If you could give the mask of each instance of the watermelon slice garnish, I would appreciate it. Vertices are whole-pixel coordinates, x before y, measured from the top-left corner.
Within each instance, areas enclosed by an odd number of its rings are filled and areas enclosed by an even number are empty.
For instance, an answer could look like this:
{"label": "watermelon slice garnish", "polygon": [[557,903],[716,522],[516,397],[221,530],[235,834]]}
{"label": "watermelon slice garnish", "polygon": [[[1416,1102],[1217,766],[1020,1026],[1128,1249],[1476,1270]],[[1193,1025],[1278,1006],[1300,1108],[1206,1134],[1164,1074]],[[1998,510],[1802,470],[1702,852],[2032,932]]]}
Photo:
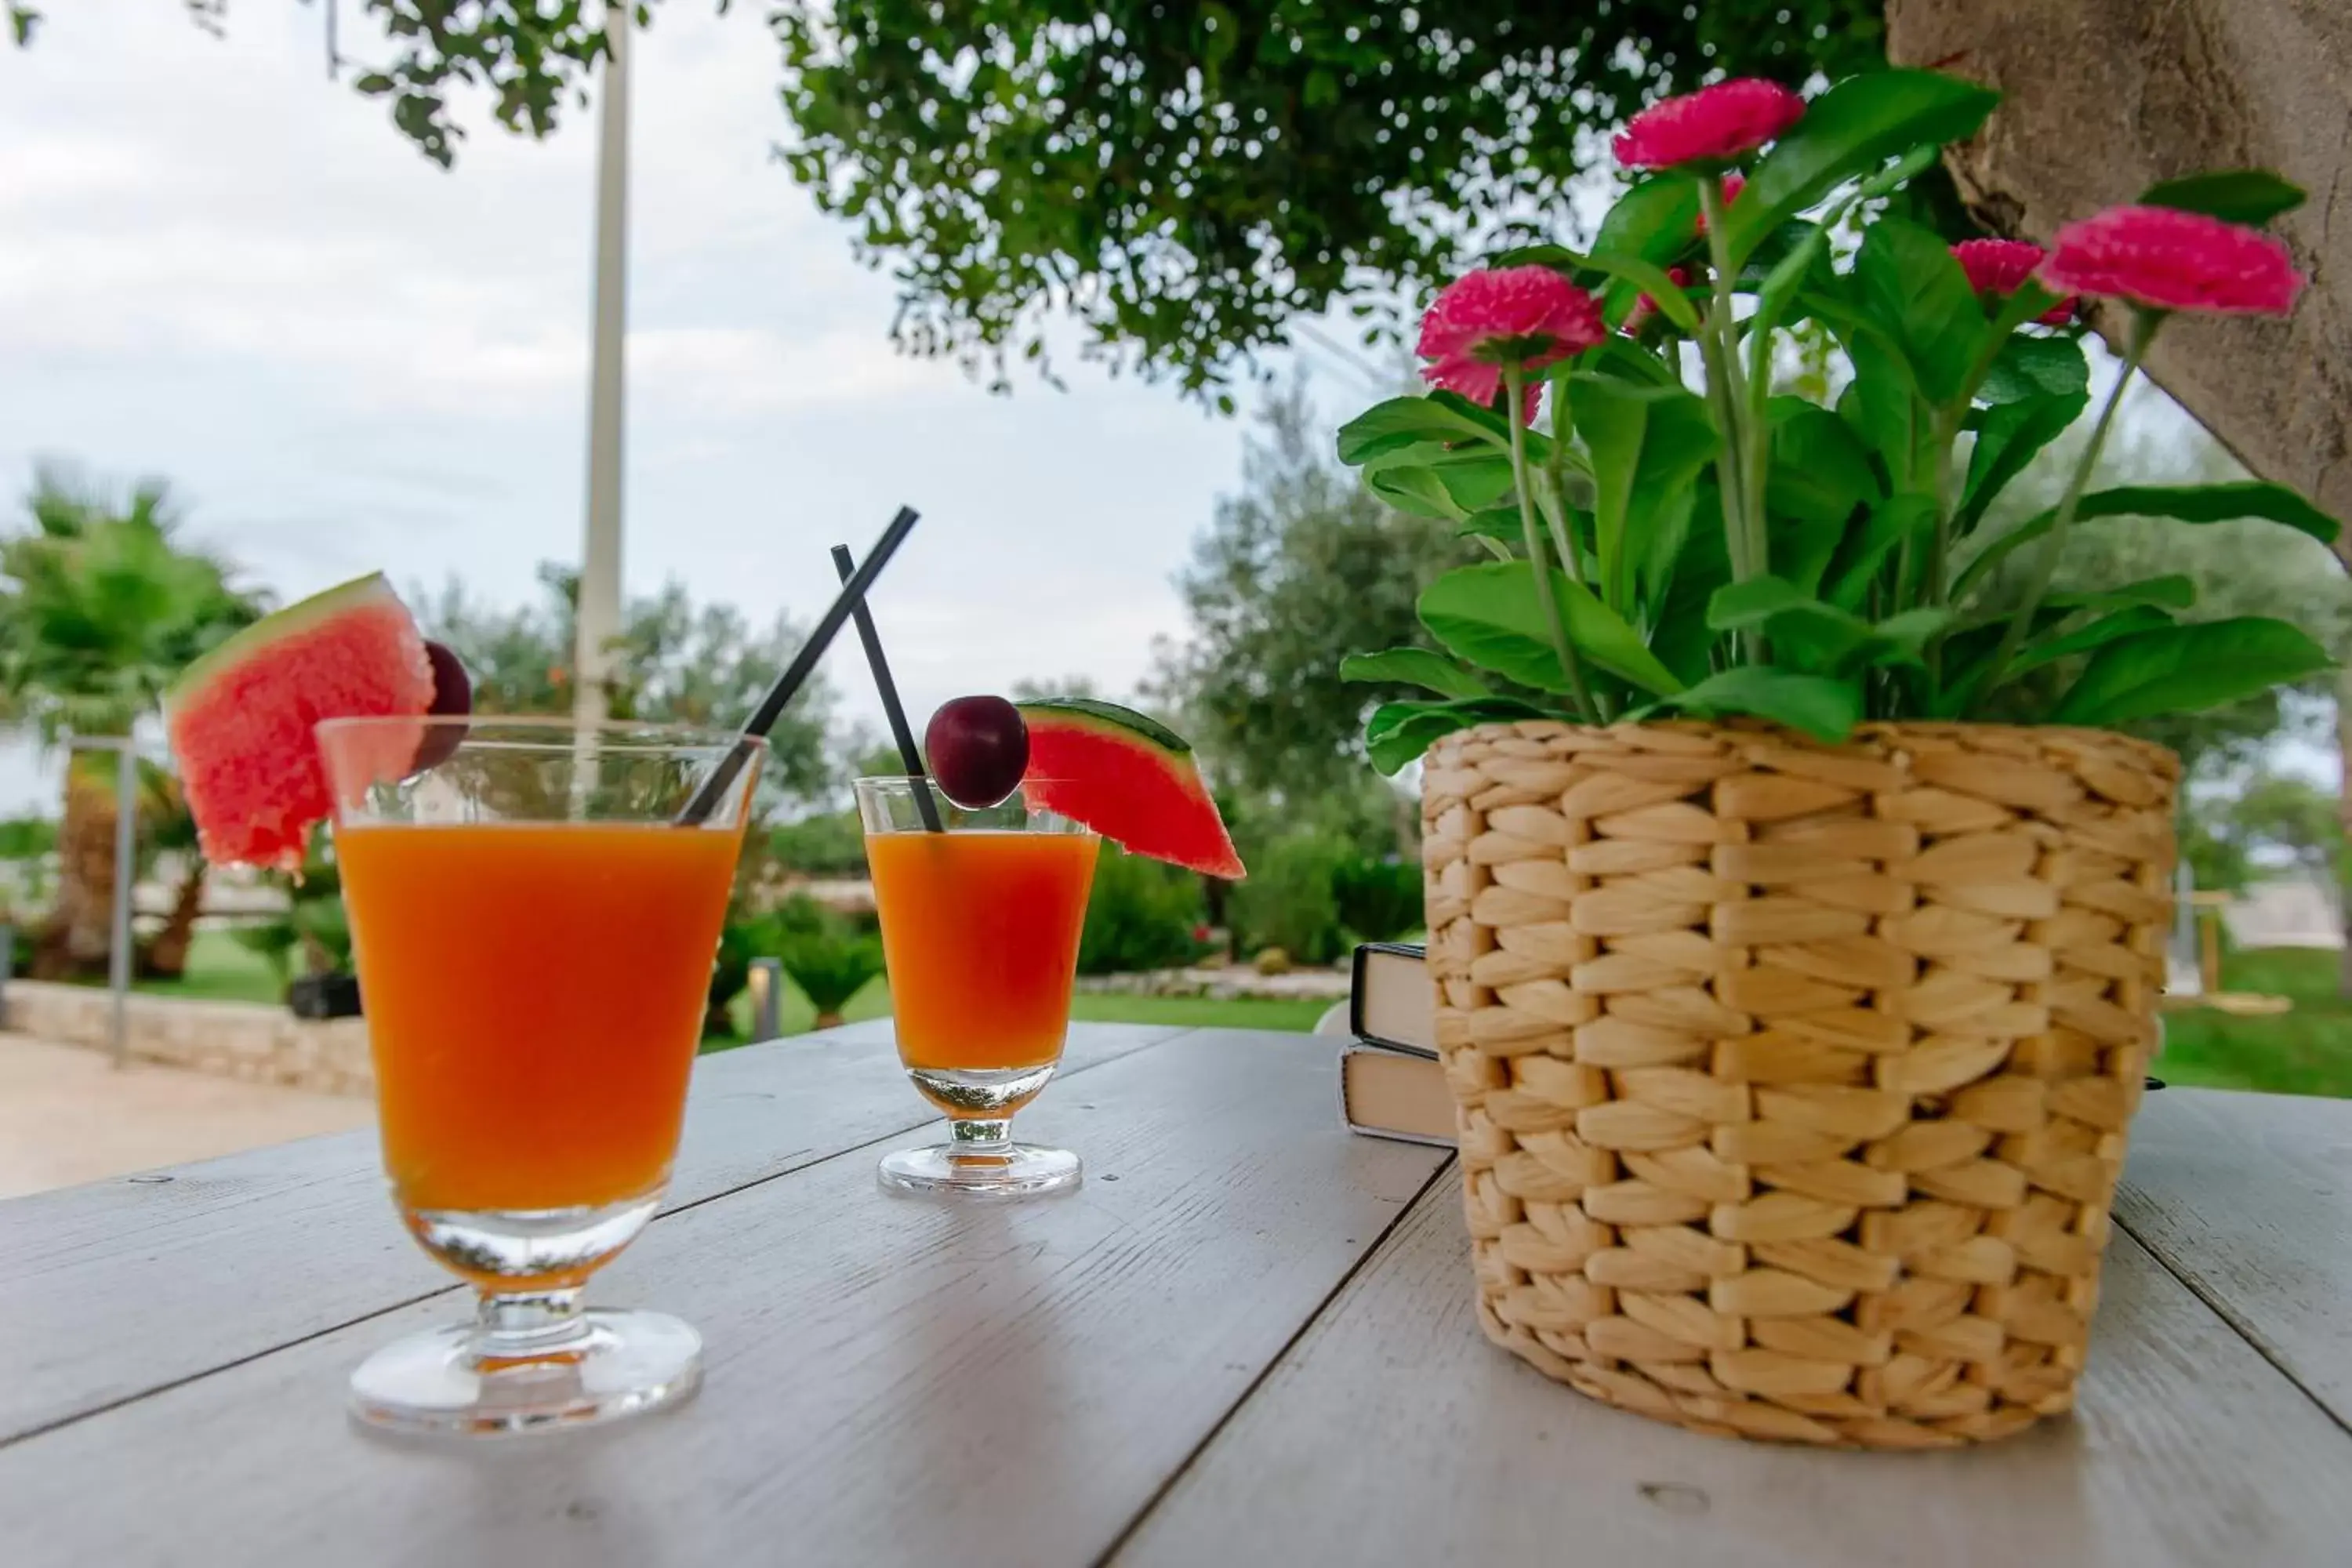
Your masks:
{"label": "watermelon slice garnish", "polygon": [[[424,639],[413,616],[380,574],[334,588],[273,613],[189,666],[163,698],[167,731],[205,856],[215,862],[297,869],[302,863],[310,829],[329,816],[332,803],[312,731],[327,718],[424,715],[434,701],[435,676]],[[386,735],[388,777],[400,777],[416,754],[418,735]]]}
{"label": "watermelon slice garnish", "polygon": [[1022,787],[1031,805],[1066,816],[1138,854],[1223,879],[1241,880],[1246,871],[1200,773],[1192,747],[1181,736],[1144,714],[1103,700],[1072,698],[1018,703],[1028,731],[1029,759]]}

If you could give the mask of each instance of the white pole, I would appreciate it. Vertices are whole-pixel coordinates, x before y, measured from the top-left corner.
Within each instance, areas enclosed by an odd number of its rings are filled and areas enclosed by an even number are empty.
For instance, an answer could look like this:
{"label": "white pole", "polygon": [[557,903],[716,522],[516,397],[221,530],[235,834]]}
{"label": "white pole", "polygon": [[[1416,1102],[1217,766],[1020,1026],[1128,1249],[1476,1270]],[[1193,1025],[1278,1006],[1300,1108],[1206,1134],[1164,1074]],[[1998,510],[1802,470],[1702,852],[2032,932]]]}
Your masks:
{"label": "white pole", "polygon": [[608,644],[621,631],[622,490],[625,363],[628,157],[628,90],[629,6],[624,3],[608,5],[605,21],[611,51],[601,107],[587,500],[574,656],[575,716],[583,722],[600,722],[606,715],[605,684],[613,661]]}

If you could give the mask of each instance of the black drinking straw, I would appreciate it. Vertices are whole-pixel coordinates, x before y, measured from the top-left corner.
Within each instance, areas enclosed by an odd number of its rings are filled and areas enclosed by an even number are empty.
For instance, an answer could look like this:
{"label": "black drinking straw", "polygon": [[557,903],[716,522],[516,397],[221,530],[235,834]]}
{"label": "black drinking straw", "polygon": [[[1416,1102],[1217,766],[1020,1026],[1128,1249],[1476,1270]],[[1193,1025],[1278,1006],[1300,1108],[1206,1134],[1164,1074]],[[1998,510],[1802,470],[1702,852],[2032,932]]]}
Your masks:
{"label": "black drinking straw", "polygon": [[[884,654],[868,605],[861,596],[851,612],[893,737],[912,789],[916,805],[927,832],[943,832],[936,803],[932,800],[926,771]],[[833,546],[832,558],[842,583],[850,583],[855,572],[854,558],[845,543]]]}
{"label": "black drinking straw", "polygon": [[764,697],[743,728],[740,743],[730,749],[675,820],[681,826],[698,826],[718,807],[751,752],[748,742],[765,739],[781,714],[814,670],[844,623],[863,605],[866,595],[918,521],[919,513],[902,505],[861,564],[813,629],[806,642]]}

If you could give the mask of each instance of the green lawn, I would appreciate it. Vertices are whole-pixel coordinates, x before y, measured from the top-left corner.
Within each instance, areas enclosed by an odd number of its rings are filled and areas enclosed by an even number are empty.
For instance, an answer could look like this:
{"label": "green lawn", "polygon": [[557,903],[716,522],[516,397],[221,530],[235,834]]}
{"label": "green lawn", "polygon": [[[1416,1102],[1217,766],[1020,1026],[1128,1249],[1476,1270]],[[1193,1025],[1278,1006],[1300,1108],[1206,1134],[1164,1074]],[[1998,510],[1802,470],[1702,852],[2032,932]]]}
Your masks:
{"label": "green lawn", "polygon": [[133,983],[135,992],[193,999],[275,1004],[282,1001],[284,984],[260,955],[241,945],[225,930],[201,927],[194,937],[187,973],[179,981],[145,980]]}
{"label": "green lawn", "polygon": [[2189,1010],[2166,1016],[2167,1047],[2153,1070],[2168,1083],[2344,1098],[2352,1097],[2352,1005],[2337,997],[2338,954],[2326,951],[2274,949],[2230,954],[2223,963],[2222,984],[2227,991],[2284,994],[2294,999],[2293,1011],[2271,1017],[2236,1018],[2212,1011]]}

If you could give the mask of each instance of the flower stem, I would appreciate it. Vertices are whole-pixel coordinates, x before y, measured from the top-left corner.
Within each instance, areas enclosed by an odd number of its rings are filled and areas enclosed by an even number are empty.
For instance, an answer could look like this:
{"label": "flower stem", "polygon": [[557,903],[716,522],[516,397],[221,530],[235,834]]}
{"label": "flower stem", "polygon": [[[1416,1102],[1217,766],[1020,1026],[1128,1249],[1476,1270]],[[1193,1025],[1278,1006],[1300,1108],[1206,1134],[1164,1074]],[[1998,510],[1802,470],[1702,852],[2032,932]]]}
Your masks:
{"label": "flower stem", "polygon": [[2164,317],[2160,311],[2137,310],[2122,366],[2065,489],[2032,566],[2028,591],[2013,615],[1975,690],[1988,695],[1994,690],[2011,658],[2022,644],[2053,582],[2066,538],[2089,479],[2098,460],[2123,397]]}
{"label": "flower stem", "polygon": [[1537,592],[1560,664],[1569,682],[1580,718],[1595,721],[1601,717],[1569,637],[1551,580],[1542,531],[1537,520],[1532,475],[1527,457],[1524,396],[1524,368],[1516,363],[1503,366],[1512,469],[1526,546]]}
{"label": "flower stem", "polygon": [[[1742,581],[1769,572],[1769,549],[1764,524],[1760,448],[1744,412],[1746,401],[1739,366],[1737,325],[1733,305],[1735,279],[1730,264],[1720,174],[1709,174],[1699,181],[1701,210],[1706,225],[1712,268],[1712,298],[1703,345],[1711,401],[1716,405],[1722,442],[1717,461],[1724,510],[1727,550],[1735,581]],[[1738,634],[1751,662],[1761,662],[1768,657],[1761,635],[1752,630]]]}

